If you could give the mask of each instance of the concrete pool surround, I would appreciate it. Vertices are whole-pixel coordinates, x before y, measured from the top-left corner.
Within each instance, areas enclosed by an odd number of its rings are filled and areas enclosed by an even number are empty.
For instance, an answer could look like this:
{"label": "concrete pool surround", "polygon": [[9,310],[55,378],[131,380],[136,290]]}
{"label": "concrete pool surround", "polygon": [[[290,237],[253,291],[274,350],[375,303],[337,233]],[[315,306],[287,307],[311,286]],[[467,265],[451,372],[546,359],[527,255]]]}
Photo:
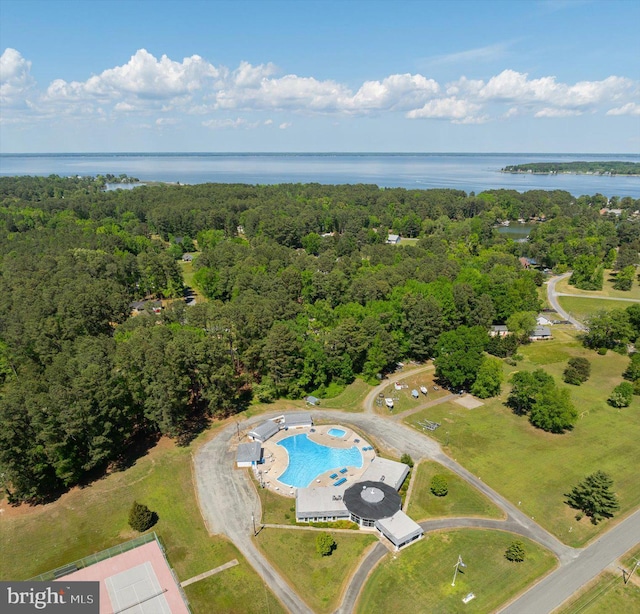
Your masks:
{"label": "concrete pool surround", "polygon": [[[371,444],[360,435],[346,426],[332,424],[283,430],[279,432],[263,444],[263,453],[264,463],[255,468],[258,479],[263,485],[285,496],[295,496],[296,488],[282,482],[278,478],[285,473],[289,465],[289,455],[286,449],[278,443],[287,438],[301,434],[306,434],[308,439],[317,444],[328,447],[346,449],[357,447],[362,457],[362,467],[340,465],[333,467],[316,476],[308,486],[332,486],[337,479],[329,477],[336,473],[341,477],[347,478],[346,486],[350,485],[362,475],[376,455]],[[331,429],[338,429],[344,432],[344,436],[336,437],[329,434]],[[346,472],[340,474],[340,470],[347,468]]]}

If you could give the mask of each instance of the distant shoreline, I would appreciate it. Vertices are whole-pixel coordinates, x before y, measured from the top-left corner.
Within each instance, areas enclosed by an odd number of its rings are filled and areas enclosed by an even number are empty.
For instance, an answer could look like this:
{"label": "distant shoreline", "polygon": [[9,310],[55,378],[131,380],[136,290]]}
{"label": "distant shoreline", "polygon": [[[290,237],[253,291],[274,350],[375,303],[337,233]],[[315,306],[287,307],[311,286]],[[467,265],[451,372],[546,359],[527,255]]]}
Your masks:
{"label": "distant shoreline", "polygon": [[543,162],[509,165],[502,168],[500,172],[512,174],[543,175],[588,175],[606,177],[640,177],[640,163],[634,162],[606,160],[608,161],[583,161],[561,162]]}

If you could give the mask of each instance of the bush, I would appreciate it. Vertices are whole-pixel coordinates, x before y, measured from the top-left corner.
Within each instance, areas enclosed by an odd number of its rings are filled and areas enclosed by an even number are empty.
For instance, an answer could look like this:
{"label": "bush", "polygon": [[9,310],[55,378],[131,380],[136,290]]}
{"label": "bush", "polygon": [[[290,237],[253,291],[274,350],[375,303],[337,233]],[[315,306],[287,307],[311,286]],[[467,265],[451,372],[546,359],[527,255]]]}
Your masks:
{"label": "bush", "polygon": [[430,485],[430,490],[435,496],[442,497],[446,496],[448,493],[448,483],[446,477],[443,475],[438,474],[433,476]]}
{"label": "bush", "polygon": [[564,371],[564,381],[569,384],[578,385],[585,382],[589,379],[591,372],[591,367],[590,363],[586,358],[576,357],[569,360],[567,366]]}
{"label": "bush", "polygon": [[521,562],[525,560],[526,555],[523,542],[519,540],[515,540],[506,550],[505,553],[505,558],[510,561],[515,562]]}
{"label": "bush", "polygon": [[600,355],[606,355],[607,351],[607,348],[602,347],[598,349],[597,352]]}
{"label": "bush", "polygon": [[158,517],[156,513],[151,511],[147,506],[134,501],[130,509],[128,522],[131,528],[139,532],[144,532],[156,524]]}
{"label": "bush", "polygon": [[615,387],[607,402],[612,406],[617,408],[628,407],[631,403],[634,392],[634,385],[628,382],[623,382]]}
{"label": "bush", "polygon": [[405,464],[409,466],[411,468],[413,468],[414,464],[414,462],[412,458],[409,454],[405,453],[401,456],[400,462]]}
{"label": "bush", "polygon": [[331,535],[327,533],[320,533],[316,539],[316,552],[322,556],[330,556],[336,547],[335,541]]}

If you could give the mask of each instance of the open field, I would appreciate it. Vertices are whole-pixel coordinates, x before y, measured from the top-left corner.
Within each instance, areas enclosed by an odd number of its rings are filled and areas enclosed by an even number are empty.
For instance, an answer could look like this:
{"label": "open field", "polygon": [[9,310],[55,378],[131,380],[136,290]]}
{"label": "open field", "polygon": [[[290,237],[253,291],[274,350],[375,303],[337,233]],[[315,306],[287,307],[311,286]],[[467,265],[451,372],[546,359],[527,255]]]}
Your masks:
{"label": "open field", "polygon": [[[373,612],[409,612],[413,614],[490,612],[516,594],[533,581],[554,567],[556,560],[552,554],[530,541],[505,532],[464,529],[430,534],[393,557],[389,555],[375,569],[366,583],[356,610],[362,614]],[[505,559],[504,552],[515,538],[524,542],[527,558],[523,563],[512,563]],[[460,554],[466,566],[457,576],[455,586],[452,586],[454,566]],[[461,600],[472,591],[476,597],[465,605]]]}
{"label": "open field", "polygon": [[603,572],[576,597],[557,610],[557,614],[601,614],[630,613],[640,611],[640,586],[630,582],[625,585],[622,578],[621,573],[613,574],[609,572]]}
{"label": "open field", "polygon": [[356,378],[353,382],[344,389],[340,394],[333,398],[321,400],[321,407],[326,408],[357,412],[363,410],[362,404],[366,396],[372,387],[360,378]]}
{"label": "open field", "polygon": [[640,286],[635,279],[630,291],[615,290],[613,286],[616,274],[609,270],[604,270],[603,290],[599,291],[591,291],[579,289],[569,284],[569,278],[564,279],[556,283],[556,292],[563,293],[574,294],[577,296],[591,295],[592,296],[600,296],[614,298],[621,298],[634,299],[640,301]]}
{"label": "open field", "polygon": [[334,536],[337,547],[330,556],[321,557],[316,551],[316,538],[321,532],[298,530],[285,530],[266,528],[257,535],[256,542],[271,562],[290,583],[301,597],[318,613],[332,612],[338,605],[342,591],[366,548],[377,540],[374,534],[354,532],[354,534],[328,532]]}
{"label": "open field", "polygon": [[[410,517],[417,521],[425,520],[430,518],[450,516],[477,516],[493,518],[503,518],[504,514],[487,498],[445,467],[436,462],[428,461],[420,463],[418,467],[413,469],[418,471],[414,477],[414,484],[407,512]],[[430,484],[432,477],[437,474],[443,475],[447,478],[449,493],[444,497],[437,497],[430,490]]]}
{"label": "open field", "polygon": [[[394,384],[389,384],[383,392],[385,398],[389,397],[394,399],[394,407],[390,410],[384,403],[384,399],[380,398],[381,404],[374,403],[375,412],[381,415],[395,415],[414,408],[447,395],[450,392],[441,388],[437,391],[434,390],[434,384],[435,370],[428,371],[411,375],[410,373],[403,379],[397,383],[404,387],[400,390],[396,390]],[[422,385],[428,387],[428,394],[424,395],[419,390]],[[413,398],[411,393],[413,389],[418,390],[419,395],[417,399]]]}
{"label": "open field", "polygon": [[181,271],[182,271],[183,281],[186,286],[191,288],[195,296],[197,304],[198,303],[206,302],[206,297],[200,293],[198,289],[193,282],[194,271],[193,266],[195,259],[197,259],[198,253],[193,254],[194,260],[190,262],[185,262],[181,260],[178,261],[178,265]]}
{"label": "open field", "polygon": [[35,508],[9,508],[4,500],[0,505],[5,509],[0,524],[0,539],[3,555],[0,559],[0,578],[22,580],[52,569],[130,539],[136,535],[127,525],[128,511],[134,499],[147,505],[159,515],[159,521],[153,528],[166,546],[167,556],[181,581],[220,565],[234,558],[238,559],[239,565],[188,587],[185,591],[195,614],[207,614],[211,612],[283,612],[282,607],[235,547],[223,538],[210,536],[203,523],[195,496],[192,478],[190,449],[177,447],[168,440],[163,441],[126,471],[115,473],[82,489],[75,489],[53,503]]}
{"label": "open field", "polygon": [[609,311],[615,309],[625,309],[634,303],[628,301],[612,300],[604,300],[593,298],[559,296],[558,300],[561,306],[572,316],[582,322],[588,317],[599,311]]}
{"label": "open field", "polygon": [[[612,408],[605,402],[611,391],[622,379],[621,375],[630,359],[611,352],[604,357],[583,349],[569,332],[554,326],[555,340],[533,343],[520,349],[525,358],[515,367],[505,366],[506,375],[519,370],[543,367],[554,376],[559,385],[568,387],[580,416],[573,431],[560,435],[547,433],[532,426],[526,417],[515,416],[504,404],[509,386],[505,386],[501,397],[488,400],[484,406],[471,410],[465,409],[454,403],[448,402],[410,416],[405,422],[415,425],[420,420],[428,419],[441,423],[442,427],[429,434],[442,444],[450,455],[566,543],[573,546],[581,546],[611,524],[609,520],[595,526],[585,517],[579,522],[575,520],[576,511],[564,504],[565,494],[587,475],[601,468],[612,476],[621,506],[617,518],[640,506],[640,484],[635,463],[640,435],[640,399],[635,396],[630,407],[622,410]],[[566,385],[561,380],[566,361],[573,356],[585,356],[591,361],[592,375],[588,382],[579,387]]]}

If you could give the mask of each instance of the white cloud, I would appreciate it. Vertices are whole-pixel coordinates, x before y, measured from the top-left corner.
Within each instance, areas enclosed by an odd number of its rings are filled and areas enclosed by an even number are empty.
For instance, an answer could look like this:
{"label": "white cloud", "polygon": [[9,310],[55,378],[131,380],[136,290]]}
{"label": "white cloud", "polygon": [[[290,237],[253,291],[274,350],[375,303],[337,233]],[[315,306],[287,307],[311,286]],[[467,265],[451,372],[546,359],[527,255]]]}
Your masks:
{"label": "white cloud", "polygon": [[512,43],[510,42],[503,42],[486,46],[448,54],[431,57],[426,60],[429,64],[445,64],[479,62],[495,61],[505,56],[508,48]]}
{"label": "white cloud", "polygon": [[95,98],[100,99],[117,99],[129,96],[144,100],[165,100],[185,95],[201,89],[209,82],[220,75],[220,71],[197,55],[186,58],[181,62],[172,61],[165,55],[158,59],[144,49],[140,49],[130,59],[128,63],[104,71],[99,75],[93,76],[83,82],[67,82],[61,79],[54,80],[47,90],[47,98],[53,101],[76,100]]}
{"label": "white cloud", "polygon": [[271,125],[273,124],[273,120],[272,119],[268,119],[264,121],[264,125]]}
{"label": "white cloud", "polygon": [[634,102],[630,102],[620,107],[609,109],[605,114],[609,116],[634,115],[640,115],[640,104]]}
{"label": "white cloud", "polygon": [[534,116],[536,118],[559,118],[582,115],[582,111],[569,109],[563,109],[546,107],[535,113]]}
{"label": "white cloud", "polygon": [[476,123],[482,119],[474,115],[481,109],[480,105],[464,100],[458,99],[454,97],[433,100],[425,104],[422,108],[410,111],[405,115],[411,119],[447,119],[452,120],[458,123]]}
{"label": "white cloud", "polygon": [[235,129],[242,128],[249,129],[256,128],[259,124],[259,122],[249,122],[243,118],[239,118],[233,119],[227,118],[225,119],[212,119],[201,122],[203,126],[213,129]]}
{"label": "white cloud", "polygon": [[284,122],[279,125],[279,129],[283,130],[287,129],[292,126],[292,123],[290,122]]}
{"label": "white cloud", "polygon": [[11,48],[7,48],[0,57],[0,102],[3,106],[16,108],[29,106],[28,99],[34,88],[35,82],[30,73],[31,66],[31,62],[27,60],[16,50]]}
{"label": "white cloud", "polygon": [[155,122],[156,126],[170,126],[179,123],[179,121],[177,118],[169,117],[164,117],[162,118],[158,118]]}

